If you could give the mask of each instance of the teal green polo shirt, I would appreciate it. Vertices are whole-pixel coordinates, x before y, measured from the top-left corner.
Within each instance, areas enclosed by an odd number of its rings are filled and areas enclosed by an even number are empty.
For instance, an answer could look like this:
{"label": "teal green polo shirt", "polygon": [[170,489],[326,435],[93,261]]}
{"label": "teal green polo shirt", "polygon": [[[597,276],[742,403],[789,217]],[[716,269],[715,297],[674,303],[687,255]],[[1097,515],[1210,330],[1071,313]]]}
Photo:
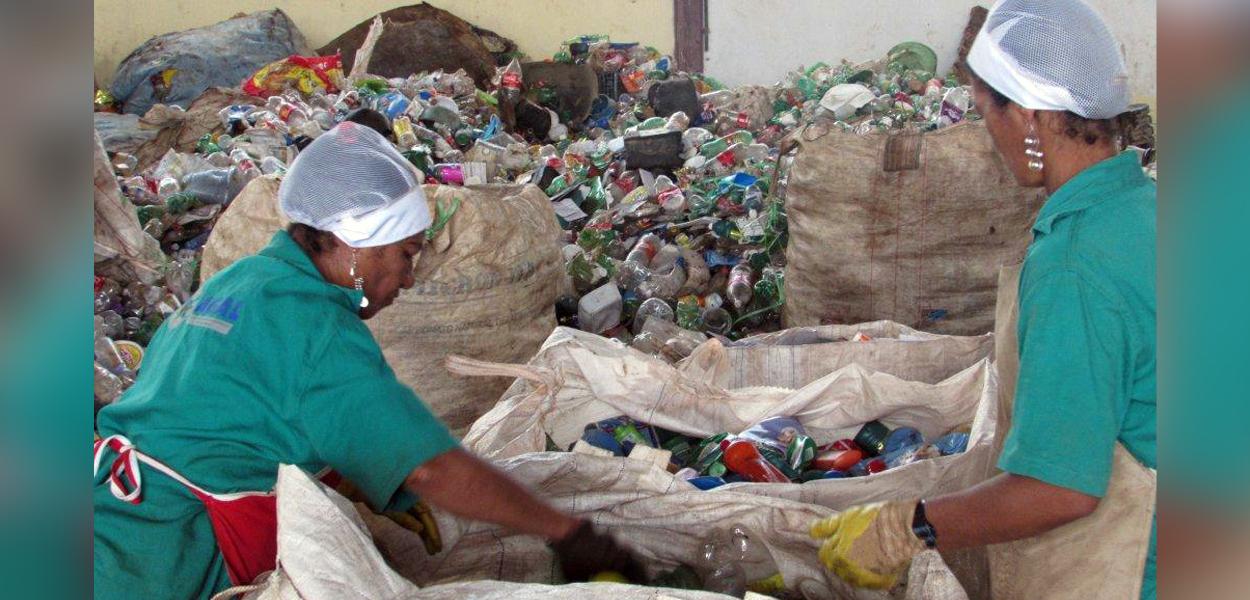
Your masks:
{"label": "teal green polo shirt", "polygon": [[[1034,239],[1027,251],[1019,287],[1019,345],[1020,363],[1012,425],[998,464],[1000,469],[1097,497],[1105,495],[1110,478],[1114,445],[1117,440],[1144,465],[1156,468],[1156,185],[1141,172],[1137,154],[1129,151],[1093,165],[1069,180],[1046,201],[1033,228]],[[1142,598],[1155,598],[1155,552],[1153,531]]]}
{"label": "teal green polo shirt", "polygon": [[[97,422],[100,436],[125,435],[143,452],[161,460],[198,485],[214,493],[272,490],[279,463],[296,464],[311,474],[330,466],[355,483],[376,507],[404,509],[414,500],[401,487],[413,469],[459,444],[409,387],[399,383],[372,335],[357,313],[361,292],[328,283],[286,232],[278,232],[260,254],[242,259],[206,282],[199,292],[165,322],[151,342],[135,384],[116,403],[101,410]],[[106,478],[98,476],[94,490],[94,590],[97,598],[207,598],[230,583],[208,519],[199,501],[179,484],[155,470],[143,468],[143,503],[134,506],[112,497]]]}

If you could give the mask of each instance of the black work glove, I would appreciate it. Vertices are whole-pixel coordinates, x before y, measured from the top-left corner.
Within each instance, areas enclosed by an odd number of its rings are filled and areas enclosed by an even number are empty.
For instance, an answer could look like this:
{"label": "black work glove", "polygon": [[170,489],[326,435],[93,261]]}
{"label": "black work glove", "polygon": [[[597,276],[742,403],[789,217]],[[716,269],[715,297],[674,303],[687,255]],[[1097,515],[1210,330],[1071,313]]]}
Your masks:
{"label": "black work glove", "polygon": [[611,536],[597,532],[589,521],[584,521],[565,539],[550,543],[550,547],[555,551],[560,560],[565,579],[571,582],[587,581],[591,577],[603,571],[615,571],[623,575],[632,583],[646,583],[646,574],[637,557],[629,550],[620,545]]}

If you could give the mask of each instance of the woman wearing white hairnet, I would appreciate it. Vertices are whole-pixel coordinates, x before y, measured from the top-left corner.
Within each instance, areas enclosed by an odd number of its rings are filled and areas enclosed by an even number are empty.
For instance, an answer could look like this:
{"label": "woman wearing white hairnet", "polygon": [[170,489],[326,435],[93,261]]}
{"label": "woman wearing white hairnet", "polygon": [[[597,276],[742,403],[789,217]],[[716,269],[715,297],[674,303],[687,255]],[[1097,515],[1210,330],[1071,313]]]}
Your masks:
{"label": "woman wearing white hairnet", "polygon": [[279,190],[281,208],[293,223],[258,254],[239,261],[206,282],[196,295],[164,324],[153,339],[137,382],[119,401],[99,412],[94,497],[94,591],[97,598],[207,598],[232,584],[245,584],[274,567],[276,552],[275,480],[279,463],[296,464],[312,474],[332,469],[350,480],[379,511],[405,511],[417,497],[460,517],[487,521],[550,540],[569,579],[583,579],[601,570],[615,570],[635,579],[641,576],[633,556],[583,521],[555,510],[484,462],[467,453],[410,389],[398,382],[364,323],[414,284],[413,267],[432,219],[414,170],[382,136],[367,127],[347,122],[319,137],[295,159]]}
{"label": "woman wearing white hairnet", "polygon": [[[1128,107],[1127,79],[1118,44],[1098,14],[1079,0],[1000,0],[991,11],[968,56],[978,106],[997,149],[1021,186],[1044,187],[1049,196],[1035,223],[1019,284],[1018,371],[1011,428],[997,466],[1005,472],[964,492],[917,500],[857,506],[814,525],[812,535],[825,541],[819,554],[826,565],[843,579],[865,587],[891,587],[914,555],[928,548],[953,550],[1033,537],[1093,513],[1107,491],[1116,442],[1147,468],[1156,466],[1155,305],[1155,185],[1142,173],[1136,152],[1120,152],[1113,119]],[[1140,597],[1155,598],[1155,553],[1152,533]]]}

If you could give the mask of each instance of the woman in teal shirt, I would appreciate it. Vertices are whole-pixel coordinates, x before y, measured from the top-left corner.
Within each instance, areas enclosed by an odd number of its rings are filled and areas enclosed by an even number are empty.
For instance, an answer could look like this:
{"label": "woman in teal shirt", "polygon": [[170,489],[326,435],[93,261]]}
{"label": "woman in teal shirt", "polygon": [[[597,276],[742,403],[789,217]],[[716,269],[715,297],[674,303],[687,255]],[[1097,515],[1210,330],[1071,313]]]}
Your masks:
{"label": "woman in teal shirt", "polygon": [[[1109,487],[1114,446],[1119,441],[1139,462],[1153,469],[1156,464],[1155,184],[1143,175],[1136,152],[1120,152],[1112,120],[1128,107],[1127,82],[1117,43],[1097,13],[1079,0],[1002,0],[992,9],[967,61],[975,80],[976,105],[1003,159],[1021,186],[1042,187],[1050,194],[1035,223],[1019,286],[1018,348],[1020,364],[1012,422],[998,466],[1005,472],[967,491],[928,499],[858,506],[814,526],[812,535],[826,539],[820,555],[831,570],[852,583],[872,587],[890,587],[914,555],[928,547],[949,550],[1000,543],[1039,535],[1092,513]],[[1140,597],[1155,598],[1155,553],[1152,533]]]}
{"label": "woman in teal shirt", "polygon": [[603,570],[638,572],[632,556],[586,522],[553,509],[486,463],[467,454],[412,391],[397,381],[365,323],[414,283],[413,268],[431,218],[415,172],[383,136],[349,121],[319,137],[300,154],[280,186],[279,202],[292,224],[257,255],[243,259],[212,278],[157,331],[135,385],[117,402],[99,411],[95,453],[94,524],[94,591],[97,598],[207,598],[230,585],[246,584],[274,566],[277,532],[273,488],[279,463],[296,464],[312,474],[332,469],[351,481],[377,510],[406,511],[417,497],[460,517],[492,522],[550,540],[571,580]]}

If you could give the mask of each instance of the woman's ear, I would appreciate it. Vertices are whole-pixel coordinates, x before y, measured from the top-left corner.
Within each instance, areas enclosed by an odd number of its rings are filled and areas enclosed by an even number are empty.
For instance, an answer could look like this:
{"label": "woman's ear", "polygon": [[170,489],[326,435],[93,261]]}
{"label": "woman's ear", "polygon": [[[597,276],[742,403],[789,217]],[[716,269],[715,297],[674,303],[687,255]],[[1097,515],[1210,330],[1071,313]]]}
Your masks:
{"label": "woman's ear", "polygon": [[1040,116],[1038,110],[1024,108],[1012,101],[1007,107],[1013,125],[1017,126],[1021,136],[1027,135],[1032,131],[1037,131],[1041,129],[1041,125],[1038,120]]}

